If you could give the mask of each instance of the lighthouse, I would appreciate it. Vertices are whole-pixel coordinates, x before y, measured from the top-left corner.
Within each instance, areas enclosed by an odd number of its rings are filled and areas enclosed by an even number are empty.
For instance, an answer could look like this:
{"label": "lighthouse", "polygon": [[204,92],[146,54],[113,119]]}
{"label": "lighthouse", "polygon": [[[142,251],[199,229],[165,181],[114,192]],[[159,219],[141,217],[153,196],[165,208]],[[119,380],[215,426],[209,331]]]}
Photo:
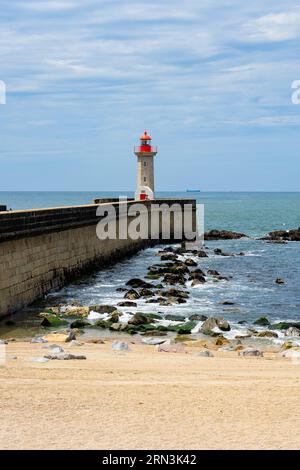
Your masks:
{"label": "lighthouse", "polygon": [[137,157],[137,188],[135,196],[135,199],[139,200],[154,199],[154,157],[157,153],[157,148],[151,145],[151,137],[146,130],[140,138],[140,145],[135,147],[134,148],[134,152]]}

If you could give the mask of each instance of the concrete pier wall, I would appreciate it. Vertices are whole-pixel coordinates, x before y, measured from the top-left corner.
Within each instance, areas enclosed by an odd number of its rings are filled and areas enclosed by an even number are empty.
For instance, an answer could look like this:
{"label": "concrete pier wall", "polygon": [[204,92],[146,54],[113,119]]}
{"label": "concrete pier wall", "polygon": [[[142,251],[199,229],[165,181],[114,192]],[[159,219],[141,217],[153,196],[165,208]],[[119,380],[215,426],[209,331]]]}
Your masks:
{"label": "concrete pier wall", "polygon": [[[67,207],[19,211],[0,212],[0,316],[4,316],[21,309],[52,290],[59,288],[83,274],[96,269],[100,269],[111,263],[151,245],[179,241],[184,238],[184,234],[174,234],[174,221],[171,216],[171,231],[169,239],[162,239],[162,230],[161,213],[156,230],[158,236],[154,239],[149,239],[153,204],[163,204],[170,206],[176,204],[178,208],[185,206],[192,207],[193,229],[196,223],[196,203],[193,199],[179,200],[171,200],[142,201],[143,210],[141,217],[142,224],[149,229],[148,239],[113,239],[99,240],[96,233],[96,227],[101,218],[95,213],[100,205],[103,212],[113,206],[117,214],[118,225],[121,220],[128,226],[136,217],[124,215],[122,206],[123,202],[95,204]],[[130,201],[128,207],[136,202]],[[117,230],[117,237],[119,229],[119,224]]]}

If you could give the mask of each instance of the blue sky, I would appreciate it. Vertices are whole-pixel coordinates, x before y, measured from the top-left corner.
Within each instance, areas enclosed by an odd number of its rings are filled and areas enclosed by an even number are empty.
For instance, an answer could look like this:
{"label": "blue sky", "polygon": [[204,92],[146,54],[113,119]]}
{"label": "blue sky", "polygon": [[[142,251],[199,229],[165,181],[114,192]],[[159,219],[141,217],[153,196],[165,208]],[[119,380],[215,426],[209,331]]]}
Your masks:
{"label": "blue sky", "polygon": [[0,16],[0,77],[7,85],[7,104],[0,106],[0,190],[135,190],[136,163],[132,148],[140,134],[147,128],[160,149],[156,161],[156,184],[158,190],[178,190],[193,187],[209,190],[239,190],[300,191],[299,133],[300,107],[291,103],[291,83],[300,78],[300,7],[298,1],[190,0],[182,1],[57,0],[47,1],[25,0],[2,0]]}

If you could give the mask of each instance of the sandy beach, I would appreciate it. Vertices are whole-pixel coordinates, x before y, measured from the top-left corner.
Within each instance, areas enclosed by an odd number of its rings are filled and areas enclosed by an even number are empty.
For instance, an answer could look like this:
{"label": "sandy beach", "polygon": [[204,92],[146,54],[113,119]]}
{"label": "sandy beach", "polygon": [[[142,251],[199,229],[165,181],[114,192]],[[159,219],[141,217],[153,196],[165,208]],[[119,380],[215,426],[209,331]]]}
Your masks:
{"label": "sandy beach", "polygon": [[119,352],[111,350],[111,340],[103,344],[84,344],[80,347],[63,344],[64,349],[73,353],[86,355],[87,360],[74,360],[66,361],[52,360],[46,363],[33,363],[31,358],[44,356],[48,351],[43,344],[33,344],[26,342],[12,342],[7,345],[7,363],[0,367],[0,408],[1,412],[0,439],[0,449],[221,449],[296,449],[300,447],[300,421],[299,404],[300,366],[271,352],[261,358],[251,357],[247,358],[239,357],[237,352],[213,351],[215,357],[209,358],[196,356],[201,348],[195,346],[187,347],[185,353],[158,352],[155,346],[129,343],[131,351]]}

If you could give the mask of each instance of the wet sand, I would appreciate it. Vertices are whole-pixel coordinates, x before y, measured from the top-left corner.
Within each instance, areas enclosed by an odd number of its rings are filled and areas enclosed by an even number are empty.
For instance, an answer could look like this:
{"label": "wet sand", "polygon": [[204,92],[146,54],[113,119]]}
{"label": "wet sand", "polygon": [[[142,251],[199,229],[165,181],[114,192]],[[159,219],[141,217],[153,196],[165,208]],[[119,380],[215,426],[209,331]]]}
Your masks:
{"label": "wet sand", "polygon": [[[7,344],[7,364],[0,367],[0,449],[235,449],[300,449],[300,366],[273,353],[267,353],[264,358],[242,358],[235,352],[214,351],[215,358],[198,357],[197,352],[204,348],[188,347],[186,353],[172,353],[158,352],[155,346],[130,344],[131,351],[123,353],[112,351],[110,342],[106,340],[105,344],[86,344],[78,348],[62,344],[66,351],[86,355],[87,360],[58,361],[54,360],[43,364],[30,362],[30,358],[42,356],[48,352],[44,345],[16,342]],[[9,358],[17,355],[16,361]]]}

